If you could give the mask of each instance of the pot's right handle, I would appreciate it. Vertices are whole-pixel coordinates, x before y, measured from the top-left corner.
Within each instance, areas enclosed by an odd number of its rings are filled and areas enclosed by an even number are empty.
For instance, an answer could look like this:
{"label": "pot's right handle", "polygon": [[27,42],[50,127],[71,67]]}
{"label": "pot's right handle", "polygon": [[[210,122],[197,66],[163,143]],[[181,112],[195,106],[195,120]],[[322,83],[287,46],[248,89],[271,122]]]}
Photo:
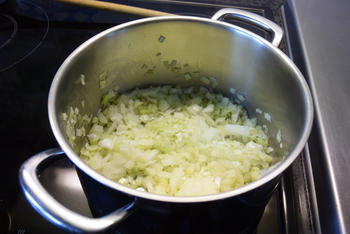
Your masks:
{"label": "pot's right handle", "polygon": [[251,23],[264,29],[272,33],[273,35],[272,44],[277,47],[278,47],[282,40],[283,36],[283,31],[281,27],[275,23],[261,16],[254,13],[238,9],[230,8],[225,8],[220,10],[213,15],[211,19],[215,20],[219,20],[223,17],[228,16],[242,20]]}
{"label": "pot's right handle", "polygon": [[107,230],[118,223],[130,214],[132,213],[135,207],[135,201],[103,217],[97,218],[89,218],[74,212],[63,206],[50,195],[41,184],[38,178],[38,171],[40,167],[44,167],[53,160],[58,157],[62,157],[63,152],[59,149],[52,149],[37,154],[25,161],[21,167],[19,173],[19,177],[20,183],[25,195],[30,203],[40,214],[51,222],[60,227],[63,227],[71,231],[78,232],[90,232],[94,233]]}

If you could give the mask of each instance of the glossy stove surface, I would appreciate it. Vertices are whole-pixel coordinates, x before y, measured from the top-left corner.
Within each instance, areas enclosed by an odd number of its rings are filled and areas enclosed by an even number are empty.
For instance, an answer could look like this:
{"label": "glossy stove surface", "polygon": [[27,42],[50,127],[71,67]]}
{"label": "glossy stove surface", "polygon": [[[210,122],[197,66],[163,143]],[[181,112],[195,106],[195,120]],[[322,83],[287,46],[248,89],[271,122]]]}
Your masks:
{"label": "glossy stove surface", "polygon": [[[6,1],[0,7],[0,16],[2,20],[0,26],[0,59],[0,86],[1,118],[0,131],[3,135],[1,153],[6,163],[0,164],[2,183],[4,189],[0,191],[1,233],[66,233],[41,217],[28,203],[18,185],[18,169],[23,162],[32,155],[43,150],[57,146],[49,125],[47,113],[47,95],[53,77],[59,66],[72,51],[83,42],[94,35],[111,26],[139,18],[135,16],[97,12],[93,10],[83,10],[49,1],[22,1]],[[225,7],[236,7],[254,12],[272,20],[283,26],[283,22],[281,10],[282,1],[211,1],[191,2],[169,1],[125,1],[124,3],[142,7],[146,7],[179,14],[209,17],[218,10]],[[74,169],[65,157],[41,172],[41,180],[50,193],[63,204],[79,213],[91,216],[91,213]],[[267,206],[256,232],[261,233],[285,233],[289,226],[285,219],[287,215],[283,199],[294,194],[294,190],[286,192],[282,184],[276,191]],[[146,217],[143,222],[136,225],[143,225],[147,233],[166,233],[163,226],[152,223],[151,217]],[[135,224],[132,219],[128,224],[126,220],[121,228],[114,233],[129,233],[128,226],[135,228]],[[269,39],[268,33],[255,28],[249,29]],[[284,40],[280,49],[287,53],[287,47]],[[212,227],[212,233],[216,233],[216,229]],[[289,223],[295,221],[290,218]]]}
{"label": "glossy stove surface", "polygon": [[[122,234],[127,233],[194,233],[222,233],[222,227],[215,225],[221,221],[215,220],[216,216],[214,212],[211,216],[211,220],[215,223],[204,223],[200,214],[189,214],[183,217],[177,217],[176,220],[168,218],[175,216],[170,214],[149,212],[150,211],[135,211],[135,213],[121,223],[115,230],[109,233],[118,233]],[[54,198],[67,207],[74,211],[92,218],[92,215],[87,200],[84,194],[74,167],[64,155],[53,163],[52,163],[40,173],[40,180],[44,186]],[[13,223],[11,228],[13,233],[24,230],[28,233],[64,233],[66,232],[52,225],[35,212],[23,196],[16,204],[13,210],[12,220],[17,223]],[[278,191],[276,191],[265,210],[265,212],[256,233],[281,233],[280,220],[280,208],[278,204]],[[231,213],[238,212],[233,209]],[[23,213],[27,214],[24,217]]]}

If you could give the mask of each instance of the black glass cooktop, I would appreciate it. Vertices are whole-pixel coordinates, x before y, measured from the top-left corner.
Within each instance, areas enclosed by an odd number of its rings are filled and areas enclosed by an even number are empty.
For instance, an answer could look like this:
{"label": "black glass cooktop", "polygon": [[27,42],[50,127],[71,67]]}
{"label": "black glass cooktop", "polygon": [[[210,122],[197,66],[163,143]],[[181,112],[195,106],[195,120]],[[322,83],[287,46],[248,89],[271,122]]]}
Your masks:
{"label": "black glass cooktop", "polygon": [[[35,0],[19,0],[17,1],[1,1],[0,10],[0,89],[1,115],[0,131],[2,135],[1,139],[1,156],[3,160],[0,165],[1,179],[0,201],[1,233],[65,233],[65,231],[56,227],[44,219],[34,211],[24,197],[18,183],[18,170],[21,164],[32,155],[49,148],[58,147],[50,128],[47,113],[47,98],[50,85],[55,73],[63,61],[76,47],[89,38],[105,29],[118,24],[139,18],[137,16],[98,11],[93,9],[84,9],[51,1]],[[167,1],[117,1],[121,3],[164,11],[182,15],[192,15],[210,18],[217,10],[227,7],[234,7],[254,12],[278,23],[283,27],[283,20],[281,8],[282,1],[201,1],[194,2]],[[89,216],[91,213],[72,165],[65,159],[61,159],[43,171],[41,178],[42,182],[55,198],[75,211]],[[286,191],[282,188],[278,188],[273,196],[256,231],[258,233],[285,233],[288,228],[285,221],[286,215],[283,200]],[[259,29],[237,22],[231,23],[237,23],[269,39],[269,35]],[[287,47],[284,40],[280,47],[287,54]],[[129,233],[126,228],[114,233]],[[157,233],[167,233],[165,229]]]}

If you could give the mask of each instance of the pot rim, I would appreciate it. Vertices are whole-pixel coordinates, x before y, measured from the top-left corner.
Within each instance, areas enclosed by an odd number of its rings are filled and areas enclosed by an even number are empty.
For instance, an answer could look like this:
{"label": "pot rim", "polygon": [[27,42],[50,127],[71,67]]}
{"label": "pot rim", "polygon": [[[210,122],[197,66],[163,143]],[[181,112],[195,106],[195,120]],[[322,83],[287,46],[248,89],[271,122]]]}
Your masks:
{"label": "pot rim", "polygon": [[[190,16],[161,16],[159,17],[153,17],[142,19],[132,21],[115,26],[99,33],[86,41],[77,48],[67,57],[54,76],[49,93],[48,102],[48,112],[50,124],[55,137],[65,153],[72,162],[89,176],[108,187],[130,195],[142,198],[147,199],[165,202],[183,203],[206,202],[216,200],[224,199],[242,194],[252,190],[272,180],[284,172],[297,157],[304,147],[310,134],[313,121],[313,104],[310,90],[302,74],[293,62],[279,49],[263,38],[247,30],[232,24],[205,18]],[[112,32],[124,29],[132,26],[159,21],[171,21],[173,20],[196,21],[239,31],[254,39],[258,42],[268,47],[282,60],[287,64],[296,75],[296,78],[302,88],[307,110],[306,113],[306,119],[303,131],[298,143],[292,151],[280,162],[274,168],[257,180],[248,184],[230,191],[207,195],[197,196],[176,196],[160,195],[147,192],[139,191],[135,189],[127,187],[105,177],[86,164],[73,150],[64,138],[59,127],[58,120],[55,107],[57,91],[62,75],[72,60],[90,45],[101,38]]]}

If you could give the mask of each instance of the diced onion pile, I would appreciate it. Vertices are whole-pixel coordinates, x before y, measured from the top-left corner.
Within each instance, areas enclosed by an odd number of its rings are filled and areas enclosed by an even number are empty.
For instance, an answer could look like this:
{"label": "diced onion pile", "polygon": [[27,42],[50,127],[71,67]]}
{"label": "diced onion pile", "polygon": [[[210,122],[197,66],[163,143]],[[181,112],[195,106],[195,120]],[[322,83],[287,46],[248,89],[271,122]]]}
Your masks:
{"label": "diced onion pile", "polygon": [[268,144],[268,138],[260,126],[256,124],[256,119],[249,119],[246,112],[242,106],[235,104],[228,98],[220,94],[216,94],[204,87],[196,88],[184,88],[169,86],[161,86],[142,89],[136,89],[128,93],[121,94],[111,91],[102,99],[101,108],[92,121],[93,125],[87,137],[88,141],[81,151],[81,157],[94,169],[105,176],[121,184],[140,190],[163,195],[190,196],[205,195],[228,191],[244,185],[258,179],[262,174],[262,170],[268,168],[271,164],[273,158],[267,154],[273,150]]}

